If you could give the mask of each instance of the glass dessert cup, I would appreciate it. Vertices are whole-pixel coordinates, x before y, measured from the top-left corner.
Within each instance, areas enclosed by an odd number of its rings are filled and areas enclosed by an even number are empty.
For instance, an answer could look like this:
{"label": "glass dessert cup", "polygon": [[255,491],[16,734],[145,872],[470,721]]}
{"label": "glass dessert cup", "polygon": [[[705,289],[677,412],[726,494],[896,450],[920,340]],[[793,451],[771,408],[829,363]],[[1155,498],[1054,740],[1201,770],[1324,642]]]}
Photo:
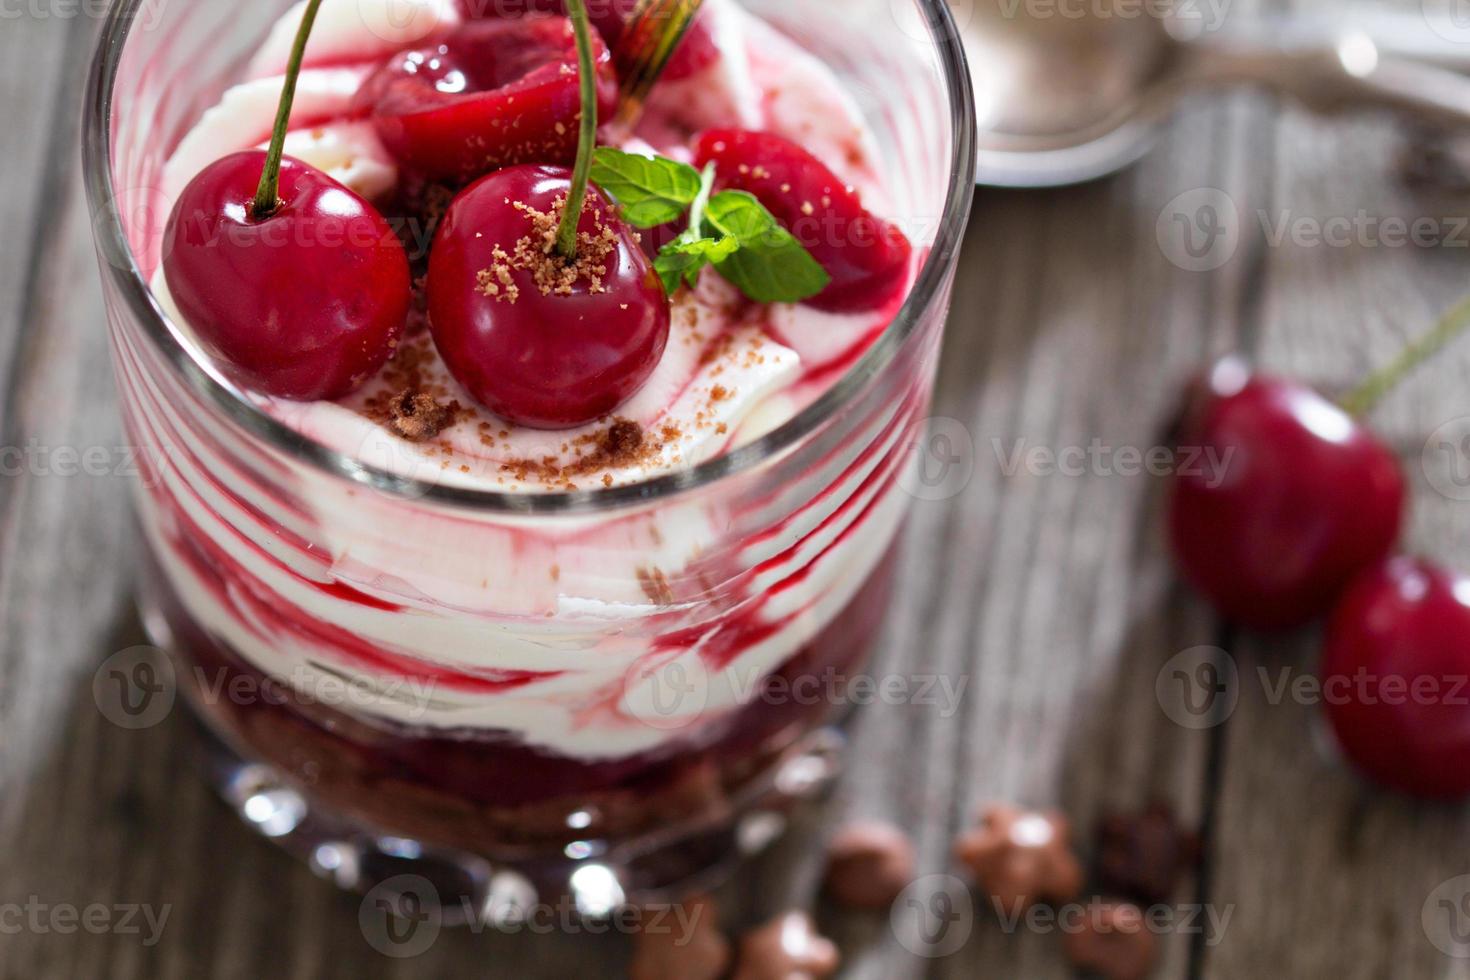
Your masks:
{"label": "glass dessert cup", "polygon": [[889,601],[913,447],[921,436],[972,183],[973,109],[963,57],[943,0],[854,0],[837,23],[823,0],[753,0],[745,4],[831,65],[864,110],[891,179],[896,219],[923,258],[914,288],[891,326],[818,400],[762,437],[706,462],[628,485],[539,495],[444,485],[418,461],[378,467],[394,439],[343,455],[283,425],[209,364],[148,291],[168,206],[158,189],[166,156],[288,4],[202,1],[159,9],[128,0],[112,7],[91,80],[84,153],[122,412],[145,471],[134,492],[146,550],[138,597],[152,641],[169,652],[180,688],[203,725],[216,785],[246,821],[346,888],[368,889],[410,873],[431,880],[449,917],[570,899],[587,915],[697,887],[774,838],[794,802],[819,790],[837,772],[847,682],[863,673]]}

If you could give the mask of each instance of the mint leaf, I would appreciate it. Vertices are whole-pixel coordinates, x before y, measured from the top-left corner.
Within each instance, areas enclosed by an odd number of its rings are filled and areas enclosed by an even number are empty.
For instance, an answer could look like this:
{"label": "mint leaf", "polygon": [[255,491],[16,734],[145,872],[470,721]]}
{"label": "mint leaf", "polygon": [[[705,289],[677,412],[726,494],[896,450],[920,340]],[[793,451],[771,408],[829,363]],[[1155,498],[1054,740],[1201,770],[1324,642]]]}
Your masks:
{"label": "mint leaf", "polygon": [[701,272],[710,265],[751,299],[760,302],[798,302],[822,292],[831,278],[805,249],[751,193],[728,190],[712,196],[715,174],[713,163],[701,172],[687,165],[661,157],[649,158],[602,146],[594,152],[592,180],[618,202],[623,219],[636,227],[649,228],[670,222],[689,211],[689,228],[661,249],[653,265],[669,296],[683,284],[695,285]]}
{"label": "mint leaf", "polygon": [[739,242],[728,236],[721,238],[699,238],[691,229],[663,247],[654,262],[654,267],[664,284],[667,294],[672,295],[683,281],[692,287],[696,284],[700,272],[707,266],[724,260],[736,251]]}
{"label": "mint leaf", "polygon": [[619,203],[623,219],[638,228],[649,228],[675,220],[685,212],[700,194],[701,173],[691,166],[661,157],[650,158],[608,147],[598,147],[594,153],[590,179]]}
{"label": "mint leaf", "polygon": [[723,191],[710,199],[703,215],[706,224],[738,243],[738,248],[721,259],[712,260],[717,270],[748,297],[758,302],[798,302],[816,295],[830,283],[830,277],[803,246],[777,222],[773,215],[751,194],[741,191]]}

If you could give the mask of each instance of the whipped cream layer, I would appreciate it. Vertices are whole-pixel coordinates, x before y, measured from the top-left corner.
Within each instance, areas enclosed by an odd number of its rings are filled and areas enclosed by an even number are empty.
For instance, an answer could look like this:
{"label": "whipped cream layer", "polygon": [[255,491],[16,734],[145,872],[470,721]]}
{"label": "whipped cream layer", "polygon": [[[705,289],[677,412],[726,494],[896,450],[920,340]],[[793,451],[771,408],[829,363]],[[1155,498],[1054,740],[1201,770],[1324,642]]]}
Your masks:
{"label": "whipped cream layer", "polygon": [[[752,695],[758,681],[803,649],[860,590],[893,540],[907,498],[895,484],[908,439],[922,414],[923,388],[871,423],[829,479],[777,525],[732,546],[727,534],[743,520],[737,506],[694,497],[620,515],[490,521],[459,519],[316,475],[289,503],[229,473],[231,466],[207,430],[125,363],[141,429],[173,450],[158,461],[155,490],[144,498],[145,528],[172,583],[190,614],[259,669],[303,688],[341,677],[378,695],[353,709],[366,716],[428,729],[501,732],[556,752],[590,760],[650,751],[717,721]],[[338,402],[301,403],[254,396],[262,409],[310,439],[390,472],[455,486],[529,494],[628,484],[714,458],[779,426],[830,388],[886,328],[896,309],[837,316],[798,305],[751,305],[716,275],[706,273],[698,288],[677,295],[667,351],[647,384],[615,413],[645,433],[641,452],[610,457],[598,451],[610,419],[559,432],[513,426],[476,405],[446,372],[426,332],[409,335],[395,361],[361,391]],[[729,0],[707,0],[706,13],[720,55],[707,69],[658,87],[630,149],[689,159],[691,135],[707,127],[732,125],[769,130],[800,142],[860,190],[869,206],[882,214],[886,200],[869,131],[826,65]],[[454,0],[325,0],[308,49],[285,149],[373,200],[391,195],[400,176],[369,122],[348,110],[361,81],[392,52],[438,39],[460,21]],[[244,74],[182,141],[163,171],[169,201],[208,162],[267,140],[300,5],[277,24]],[[381,406],[411,378],[412,386],[459,405],[453,423],[427,442],[408,442],[383,424]],[[642,708],[660,668],[684,666],[703,692],[674,725]],[[178,323],[160,271],[152,286]]]}

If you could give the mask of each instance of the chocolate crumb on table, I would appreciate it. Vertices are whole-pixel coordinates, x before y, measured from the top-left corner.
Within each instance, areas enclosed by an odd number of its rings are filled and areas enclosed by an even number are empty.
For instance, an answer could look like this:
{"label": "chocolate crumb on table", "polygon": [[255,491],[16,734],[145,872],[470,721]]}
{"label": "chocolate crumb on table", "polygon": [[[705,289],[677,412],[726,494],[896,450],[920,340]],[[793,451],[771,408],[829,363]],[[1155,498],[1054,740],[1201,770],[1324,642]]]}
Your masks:
{"label": "chocolate crumb on table", "polygon": [[695,896],[674,905],[649,906],[645,908],[641,927],[634,937],[634,951],[628,970],[629,980],[718,980],[726,974],[732,958],[730,944],[719,929],[717,905],[707,896]]}
{"label": "chocolate crumb on table", "polygon": [[829,843],[824,885],[827,896],[844,908],[875,911],[888,909],[915,877],[915,850],[907,835],[898,826],[878,821],[856,821],[841,828]]}
{"label": "chocolate crumb on table", "polygon": [[800,911],[789,911],[747,933],[740,939],[738,963],[733,980],[819,980],[834,975],[840,964],[840,956],[836,945],[818,933],[810,915]]}
{"label": "chocolate crumb on table", "polygon": [[1097,850],[1097,869],[1101,884],[1108,890],[1148,904],[1164,904],[1173,897],[1182,878],[1197,862],[1201,847],[1198,835],[1181,826],[1170,805],[1157,801],[1138,813],[1112,813],[1099,823]]}
{"label": "chocolate crumb on table", "polygon": [[1064,935],[1064,948],[1070,963],[1103,980],[1144,980],[1152,973],[1158,958],[1158,938],[1149,928],[1142,910],[1128,902],[1094,901],[1088,903],[1077,927]]}
{"label": "chocolate crumb on table", "polygon": [[964,833],[955,842],[955,855],[971,872],[979,889],[1008,913],[1020,911],[1040,902],[1069,902],[1080,893],[1083,881],[1082,868],[1071,847],[1069,822],[1056,811],[1031,811],[1011,805],[992,805],[983,811],[979,826]]}

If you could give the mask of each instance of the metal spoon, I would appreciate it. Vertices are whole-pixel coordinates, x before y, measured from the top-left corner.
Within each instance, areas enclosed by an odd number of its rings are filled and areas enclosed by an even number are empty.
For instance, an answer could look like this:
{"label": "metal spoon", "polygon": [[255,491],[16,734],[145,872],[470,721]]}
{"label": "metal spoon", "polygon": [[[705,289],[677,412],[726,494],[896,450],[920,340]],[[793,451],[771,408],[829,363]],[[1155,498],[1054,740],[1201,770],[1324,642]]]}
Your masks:
{"label": "metal spoon", "polygon": [[1403,15],[1335,16],[1332,25],[1322,20],[1256,20],[1248,26],[1201,31],[1199,22],[1148,15],[1136,6],[1128,18],[1098,2],[1026,7],[1027,0],[951,0],[964,34],[975,79],[980,116],[978,183],[1012,187],[1047,187],[1083,182],[1121,169],[1144,155],[1182,98],[1203,90],[1238,85],[1259,85],[1324,114],[1353,110],[1393,110],[1429,126],[1470,129],[1470,78],[1453,70],[1470,68],[1470,45],[1453,43]]}

